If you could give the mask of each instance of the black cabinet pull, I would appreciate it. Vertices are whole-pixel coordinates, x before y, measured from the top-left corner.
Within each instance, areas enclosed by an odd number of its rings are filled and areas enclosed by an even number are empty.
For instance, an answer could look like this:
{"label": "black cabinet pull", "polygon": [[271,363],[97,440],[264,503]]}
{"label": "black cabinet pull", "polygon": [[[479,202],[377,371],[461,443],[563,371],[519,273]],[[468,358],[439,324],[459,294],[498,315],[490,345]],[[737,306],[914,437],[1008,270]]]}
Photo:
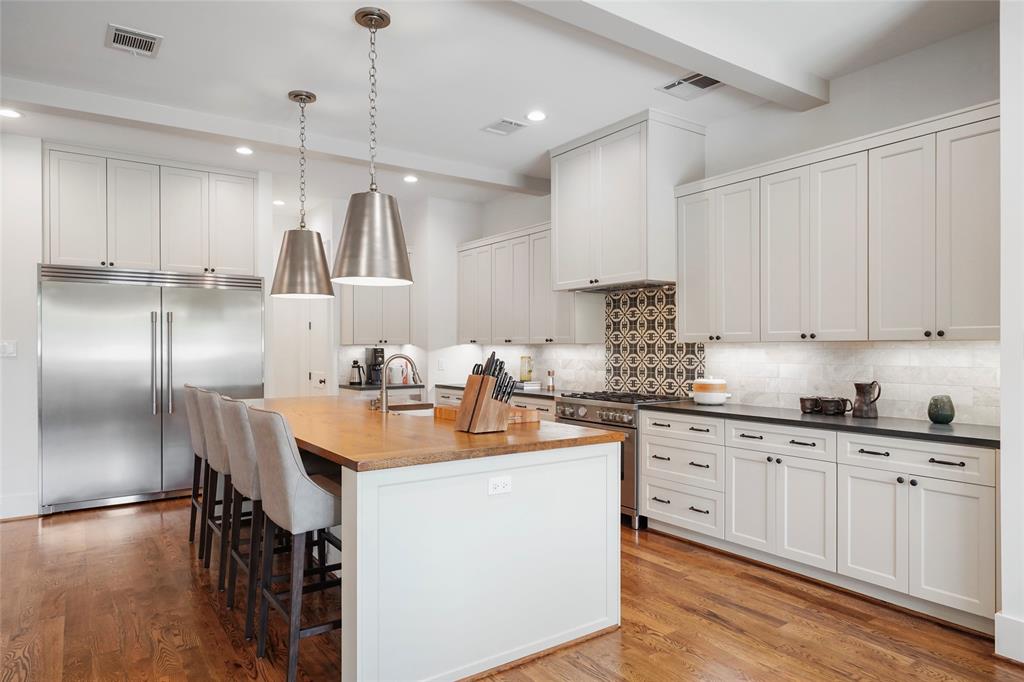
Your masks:
{"label": "black cabinet pull", "polygon": [[878,451],[868,450],[862,448],[858,449],[858,453],[863,454],[878,456],[882,456],[889,457],[890,453],[887,451],[881,451],[883,452]]}
{"label": "black cabinet pull", "polygon": [[739,437],[748,439],[752,439],[763,440],[765,436],[761,435],[752,435],[744,433],[739,433]]}
{"label": "black cabinet pull", "polygon": [[912,479],[911,478],[910,483],[912,486],[916,486],[918,485],[918,481],[916,479]]}
{"label": "black cabinet pull", "polygon": [[101,261],[101,266],[106,266],[106,261]]}
{"label": "black cabinet pull", "polygon": [[709,340],[713,341],[714,340],[714,336],[713,335],[709,335]]}
{"label": "black cabinet pull", "polygon": [[790,444],[809,447],[816,447],[816,443],[810,442],[805,442],[792,439],[789,442]]}
{"label": "black cabinet pull", "polygon": [[110,267],[114,267],[115,265],[116,264],[112,261],[108,263]]}
{"label": "black cabinet pull", "polygon": [[902,485],[905,481],[904,477],[901,476],[897,478],[897,482]]}
{"label": "black cabinet pull", "polygon": [[814,333],[812,333],[808,336],[810,336],[810,339],[816,339],[816,334]]}
{"label": "black cabinet pull", "polygon": [[652,426],[668,428],[671,428],[671,424],[658,422],[651,422]]}
{"label": "black cabinet pull", "polygon": [[711,469],[709,464],[702,464],[691,461],[689,463],[690,466],[707,469]]}
{"label": "black cabinet pull", "polygon": [[780,463],[782,462],[782,458],[781,457],[777,457],[779,458],[776,458],[776,463]]}
{"label": "black cabinet pull", "polygon": [[671,457],[666,457],[654,454],[653,456],[652,454],[652,459],[660,460],[665,461],[671,461]]}
{"label": "black cabinet pull", "polygon": [[952,466],[965,467],[966,463],[962,461],[958,462],[947,461],[945,460],[940,460],[933,458],[929,458],[929,463],[941,464],[942,465]]}
{"label": "black cabinet pull", "polygon": [[696,432],[708,433],[710,432],[710,428],[700,428],[691,426],[688,430]]}
{"label": "black cabinet pull", "polygon": [[688,510],[704,514],[710,514],[709,510],[700,509],[695,507],[691,505]]}
{"label": "black cabinet pull", "polygon": [[527,408],[527,406],[526,404],[514,403],[513,405],[518,408]]}
{"label": "black cabinet pull", "polygon": [[766,461],[770,463],[774,461],[773,458],[774,457],[768,456]]}
{"label": "black cabinet pull", "polygon": [[937,332],[937,336],[942,337],[945,335],[945,334],[944,330],[938,330]]}
{"label": "black cabinet pull", "polygon": [[721,336],[720,335],[716,335],[715,338],[715,340],[721,340]]}
{"label": "black cabinet pull", "polygon": [[651,498],[651,499],[656,502],[664,504],[671,504],[670,500],[668,500],[662,499],[656,496],[655,496]]}
{"label": "black cabinet pull", "polygon": [[807,334],[805,333],[801,333],[800,336],[801,339],[805,339],[807,338]]}
{"label": "black cabinet pull", "polygon": [[549,408],[543,407],[536,407],[535,409],[542,412],[550,412]]}
{"label": "black cabinet pull", "polygon": [[930,337],[932,336],[932,332],[928,330],[927,329],[924,333],[925,338],[926,337]]}

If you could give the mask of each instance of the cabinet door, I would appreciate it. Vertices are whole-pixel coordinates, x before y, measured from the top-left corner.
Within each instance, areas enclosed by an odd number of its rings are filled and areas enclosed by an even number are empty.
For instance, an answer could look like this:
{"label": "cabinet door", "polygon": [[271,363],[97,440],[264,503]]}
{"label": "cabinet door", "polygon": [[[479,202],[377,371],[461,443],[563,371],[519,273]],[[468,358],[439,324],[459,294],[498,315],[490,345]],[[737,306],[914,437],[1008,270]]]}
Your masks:
{"label": "cabinet door", "polygon": [[120,268],[156,270],[160,268],[160,166],[113,159],[107,159],[107,245],[108,265]]}
{"label": "cabinet door", "polygon": [[868,160],[867,151],[818,163],[809,167],[809,254],[807,260],[809,267],[809,318],[806,331],[820,340],[866,340],[868,336]]}
{"label": "cabinet door", "polygon": [[202,273],[209,263],[209,173],[169,167],[160,167],[160,204],[161,268],[168,271]]}
{"label": "cabinet door", "polygon": [[763,177],[760,182],[761,258],[760,304],[761,308],[761,338],[765,341],[791,341],[806,338],[809,331],[809,243],[809,169],[804,167]]}
{"label": "cabinet door", "polygon": [[646,270],[646,149],[647,123],[641,123],[595,141],[596,169],[595,217],[597,230],[597,260],[594,275],[603,285],[644,279]]}
{"label": "cabinet door", "polygon": [[769,455],[757,452],[733,448],[726,448],[726,470],[727,502],[725,539],[766,552],[774,552],[775,530],[775,465],[768,461]]}
{"label": "cabinet door", "polygon": [[838,573],[901,592],[908,592],[908,482],[898,483],[900,474],[838,464],[838,526],[837,569]]}
{"label": "cabinet door", "polygon": [[412,286],[390,286],[381,288],[382,311],[381,315],[382,325],[381,332],[385,343],[392,344],[406,344],[411,343],[411,300]]}
{"label": "cabinet door", "polygon": [[460,253],[459,290],[459,331],[460,343],[472,343],[491,344],[492,306],[492,247],[486,246],[470,251]]}
{"label": "cabinet door", "polygon": [[529,343],[530,291],[530,241],[528,237],[524,237],[500,242],[492,246],[493,279],[492,300],[493,317],[492,334],[496,343]]}
{"label": "cabinet door", "polygon": [[49,263],[99,267],[107,262],[107,179],[106,158],[51,150],[49,154]]}
{"label": "cabinet door", "polygon": [[920,477],[914,479],[918,485],[910,487],[909,528],[909,594],[988,618],[993,618],[995,606],[995,492],[991,487]]}
{"label": "cabinet door", "polygon": [[802,563],[831,571],[836,571],[836,463],[789,456],[776,458],[775,521],[776,538],[774,550],[777,555]]}
{"label": "cabinet door", "polygon": [[593,311],[593,307],[582,308],[578,311],[576,306],[577,296],[595,296],[591,294],[557,291],[554,294],[554,332],[551,338],[554,343],[568,344],[575,343],[594,343],[594,338],[577,340],[577,325],[582,329],[603,329],[603,315],[601,315],[602,320],[598,321],[592,316],[586,315],[584,311]]}
{"label": "cabinet door", "polygon": [[210,197],[209,264],[211,271],[220,274],[252,275],[254,271],[254,236],[255,228],[254,205],[254,183],[251,178],[214,174],[210,174]]}
{"label": "cabinet door", "polygon": [[[530,260],[530,278],[529,289],[530,295],[529,314],[530,344],[544,343],[555,336],[555,293],[552,287],[551,274],[551,242],[550,231],[529,235]],[[567,296],[571,294],[561,293],[557,295]]]}
{"label": "cabinet door", "polygon": [[595,153],[593,145],[586,145],[552,158],[551,183],[551,202],[554,281],[555,289],[566,289],[585,288],[596,275],[596,269],[592,255],[592,240],[596,240],[593,213],[595,162]]}
{"label": "cabinet door", "polygon": [[460,251],[458,255],[457,314],[457,341],[460,344],[473,342],[473,334],[476,328],[476,259],[473,251]]}
{"label": "cabinet door", "polygon": [[946,339],[998,339],[1000,314],[1000,206],[999,119],[992,119],[937,133],[936,325]]}
{"label": "cabinet door", "polygon": [[871,264],[869,282],[870,338],[874,340],[921,340],[932,337],[935,330],[935,274],[936,252],[935,195],[935,135],[929,135],[869,150],[869,256]]}
{"label": "cabinet door", "polygon": [[384,287],[364,286],[352,286],[353,302],[353,343],[357,345],[376,345],[384,342],[383,321],[382,316],[383,306],[382,301]]}
{"label": "cabinet door", "polygon": [[714,340],[752,342],[760,339],[759,256],[759,180],[751,180],[714,190],[715,203],[716,253],[715,292],[718,322]]}
{"label": "cabinet door", "polygon": [[716,303],[714,293],[715,266],[714,193],[710,191],[679,198],[677,204],[678,273],[676,298],[677,304],[677,339],[682,342],[703,342],[712,340],[717,330]]}

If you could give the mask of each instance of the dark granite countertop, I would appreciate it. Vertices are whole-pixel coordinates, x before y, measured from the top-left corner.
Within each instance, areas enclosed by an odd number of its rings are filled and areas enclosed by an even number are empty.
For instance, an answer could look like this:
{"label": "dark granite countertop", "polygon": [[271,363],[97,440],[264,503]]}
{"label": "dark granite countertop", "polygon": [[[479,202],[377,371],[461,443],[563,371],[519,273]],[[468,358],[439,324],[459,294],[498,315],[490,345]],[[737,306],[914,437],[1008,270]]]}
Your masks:
{"label": "dark granite countertop", "polygon": [[796,409],[779,408],[732,404],[717,406],[703,406],[688,400],[674,402],[641,405],[639,409],[666,412],[672,412],[759,422],[792,425],[895,437],[900,437],[993,448],[1000,448],[1000,428],[993,426],[962,424],[937,425],[925,420],[880,417],[876,419],[862,419],[849,416],[827,416],[819,414],[804,414]]}
{"label": "dark granite countertop", "polygon": [[[340,384],[338,389],[358,391],[380,391],[380,385],[358,385]],[[388,384],[388,389],[420,389],[424,388],[424,384]]]}
{"label": "dark granite countertop", "polygon": [[[555,396],[561,395],[563,391],[557,390],[553,392],[542,390],[517,390],[513,392],[513,396],[525,397],[529,397],[553,400]],[[464,390],[465,384],[436,384],[434,388]]]}

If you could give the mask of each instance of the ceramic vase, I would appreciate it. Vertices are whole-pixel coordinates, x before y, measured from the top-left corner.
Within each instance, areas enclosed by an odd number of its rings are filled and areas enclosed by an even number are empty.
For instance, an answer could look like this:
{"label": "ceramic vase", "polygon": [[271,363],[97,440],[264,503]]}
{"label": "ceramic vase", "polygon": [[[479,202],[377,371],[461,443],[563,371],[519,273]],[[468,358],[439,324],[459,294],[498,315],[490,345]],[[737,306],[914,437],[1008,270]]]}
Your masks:
{"label": "ceramic vase", "polygon": [[928,407],[928,416],[931,421],[936,424],[948,424],[952,422],[955,416],[955,409],[950,395],[936,395],[931,398]]}

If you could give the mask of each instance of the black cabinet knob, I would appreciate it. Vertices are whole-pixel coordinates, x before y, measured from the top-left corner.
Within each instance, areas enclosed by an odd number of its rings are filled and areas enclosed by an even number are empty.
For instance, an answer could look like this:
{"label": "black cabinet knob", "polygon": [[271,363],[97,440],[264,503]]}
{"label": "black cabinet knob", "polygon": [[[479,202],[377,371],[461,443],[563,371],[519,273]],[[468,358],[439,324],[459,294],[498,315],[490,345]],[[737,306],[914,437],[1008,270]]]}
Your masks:
{"label": "black cabinet knob", "polygon": [[938,330],[937,332],[937,336],[942,337],[945,335],[945,334],[944,330]]}
{"label": "black cabinet knob", "polygon": [[716,335],[715,338],[715,340],[721,340],[721,336],[720,335]]}
{"label": "black cabinet knob", "polygon": [[777,457],[775,461],[777,462],[775,463],[781,463],[782,461],[781,457]]}
{"label": "black cabinet knob", "polygon": [[713,335],[709,335],[709,340],[713,341],[714,340],[714,336]]}
{"label": "black cabinet knob", "polygon": [[801,339],[806,339],[807,337],[808,336],[804,333],[801,333],[800,336]]}
{"label": "black cabinet knob", "polygon": [[216,269],[215,268],[211,268],[210,271],[212,272],[216,272]]}
{"label": "black cabinet knob", "polygon": [[773,458],[770,456],[766,458],[768,462],[773,462]]}
{"label": "black cabinet knob", "polygon": [[101,261],[101,266],[106,266],[106,261]]}
{"label": "black cabinet knob", "polygon": [[923,332],[925,337],[930,337],[932,336],[932,332],[930,330],[927,330]]}
{"label": "black cabinet knob", "polygon": [[209,268],[205,267],[204,268],[204,272],[209,272]]}
{"label": "black cabinet knob", "polygon": [[110,267],[114,267],[115,265],[116,264],[112,261],[108,264]]}
{"label": "black cabinet knob", "polygon": [[911,486],[916,486],[918,485],[918,481],[915,479],[911,479],[910,482]]}
{"label": "black cabinet knob", "polygon": [[815,333],[811,333],[809,336],[810,336],[810,339],[814,339],[816,338],[816,334]]}
{"label": "black cabinet knob", "polygon": [[902,485],[905,481],[904,477],[901,476],[897,478],[897,482]]}

